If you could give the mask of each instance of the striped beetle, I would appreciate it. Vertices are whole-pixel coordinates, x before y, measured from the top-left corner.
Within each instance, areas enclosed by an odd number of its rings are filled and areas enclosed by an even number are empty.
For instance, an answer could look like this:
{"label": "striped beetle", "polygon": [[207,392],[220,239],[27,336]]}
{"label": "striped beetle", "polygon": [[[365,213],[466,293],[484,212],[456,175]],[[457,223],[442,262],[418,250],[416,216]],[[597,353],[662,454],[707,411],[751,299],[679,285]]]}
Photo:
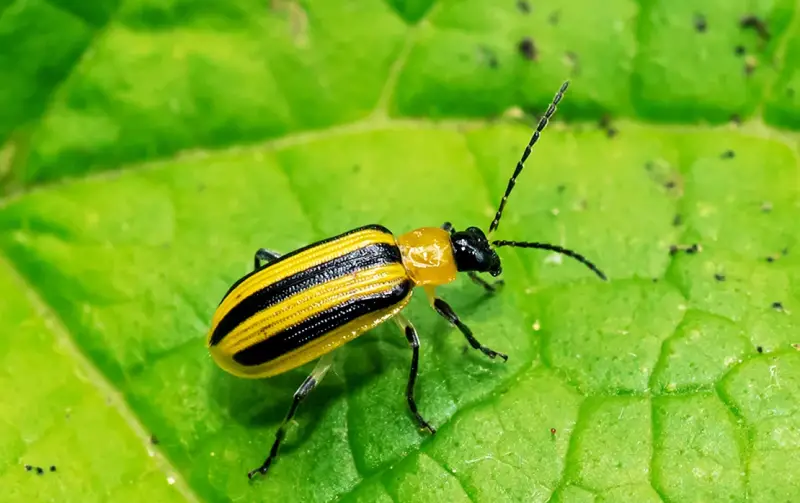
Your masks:
{"label": "striped beetle", "polygon": [[492,358],[507,360],[507,356],[482,345],[446,302],[435,294],[436,287],[454,281],[458,272],[466,272],[471,280],[492,294],[501,282],[489,283],[476,273],[487,273],[496,278],[502,271],[500,259],[494,248],[506,246],[549,250],[566,255],[583,263],[605,281],[605,276],[595,265],[576,252],[557,246],[543,243],[496,240],[490,242],[487,236],[497,229],[508,198],[531,150],[554,113],[568,86],[565,81],[540,120],[511,177],[487,234],[475,226],[457,232],[451,224],[417,229],[397,237],[380,225],[365,226],[307,246],[282,256],[274,251],[259,249],[255,254],[253,271],[234,283],[224,296],[214,314],[207,340],[211,355],[220,367],[234,375],[247,378],[263,378],[282,373],[319,358],[318,363],[295,393],[289,410],[278,430],[270,451],[262,465],[247,474],[251,479],[255,473],[265,474],[276,457],[288,425],[302,401],[326,374],[332,362],[332,351],[366,331],[393,318],[407,338],[412,350],[411,366],[406,391],[408,405],[417,425],[433,434],[435,430],[418,412],[414,397],[419,358],[419,340],[415,327],[400,312],[409,301],[414,287],[421,286],[435,311],[462,332],[471,346]]}

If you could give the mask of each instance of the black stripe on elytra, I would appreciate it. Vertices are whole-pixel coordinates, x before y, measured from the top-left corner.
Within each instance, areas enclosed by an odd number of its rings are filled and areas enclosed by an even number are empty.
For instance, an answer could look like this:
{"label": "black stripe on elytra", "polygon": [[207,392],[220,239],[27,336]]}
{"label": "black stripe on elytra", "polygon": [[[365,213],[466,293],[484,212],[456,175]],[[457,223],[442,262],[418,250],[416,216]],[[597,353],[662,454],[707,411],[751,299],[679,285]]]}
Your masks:
{"label": "black stripe on elytra", "polygon": [[299,323],[236,353],[233,357],[234,361],[244,366],[255,366],[266,363],[276,358],[300,347],[360,317],[379,310],[388,308],[402,301],[409,293],[412,287],[411,280],[406,280],[389,290],[371,295],[348,300],[338,305],[308,318]]}
{"label": "black stripe on elytra", "polygon": [[366,230],[373,230],[392,235],[391,231],[385,227],[377,224],[371,224],[354,229],[330,238],[315,242],[286,254],[273,261],[263,265],[261,268],[251,271],[232,284],[220,301],[220,305],[236,287],[249,278],[266,267],[271,267],[283,261],[315,247],[326,244],[346,236],[352,234]]}
{"label": "black stripe on elytra", "polygon": [[216,327],[210,339],[209,345],[213,346],[217,344],[240,324],[259,312],[277,304],[291,296],[315,286],[366,269],[393,263],[398,263],[402,261],[399,249],[396,245],[384,243],[375,243],[355,250],[317,265],[298,272],[266,286],[243,299],[226,313]]}

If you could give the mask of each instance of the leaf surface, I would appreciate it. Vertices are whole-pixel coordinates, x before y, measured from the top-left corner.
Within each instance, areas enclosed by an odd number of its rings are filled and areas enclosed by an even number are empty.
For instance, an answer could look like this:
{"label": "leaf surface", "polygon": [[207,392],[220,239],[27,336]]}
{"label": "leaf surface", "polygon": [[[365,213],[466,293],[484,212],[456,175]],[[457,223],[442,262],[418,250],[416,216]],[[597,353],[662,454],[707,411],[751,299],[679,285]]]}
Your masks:
{"label": "leaf surface", "polygon": [[[536,501],[540,502],[793,501],[800,493],[800,322],[800,173],[798,167],[797,55],[800,41],[791,1],[653,1],[613,0],[599,10],[588,2],[384,1],[124,1],[86,4],[67,0],[0,0],[0,89],[0,185],[6,195],[0,204],[0,318],[3,328],[0,475],[11,501]],[[581,265],[548,252],[502,249],[506,287],[491,298],[463,278],[440,291],[484,344],[511,355],[506,365],[477,353],[417,295],[407,312],[422,336],[422,361],[417,393],[420,410],[439,430],[433,438],[419,433],[410,420],[403,395],[411,352],[392,324],[380,327],[339,350],[334,370],[303,405],[269,477],[249,484],[244,474],[263,459],[292,396],[310,367],[258,382],[237,379],[216,368],[203,345],[209,319],[227,286],[251,268],[253,252],[262,246],[284,252],[363,224],[380,223],[399,233],[424,225],[487,226],[534,123],[565,76],[573,81],[553,124],[545,131],[512,195],[497,238],[549,242],[577,250],[599,265],[612,280],[603,284]],[[766,22],[768,37],[740,24],[749,15]],[[23,466],[58,467],[39,476]],[[519,50],[527,36],[534,53]]]}

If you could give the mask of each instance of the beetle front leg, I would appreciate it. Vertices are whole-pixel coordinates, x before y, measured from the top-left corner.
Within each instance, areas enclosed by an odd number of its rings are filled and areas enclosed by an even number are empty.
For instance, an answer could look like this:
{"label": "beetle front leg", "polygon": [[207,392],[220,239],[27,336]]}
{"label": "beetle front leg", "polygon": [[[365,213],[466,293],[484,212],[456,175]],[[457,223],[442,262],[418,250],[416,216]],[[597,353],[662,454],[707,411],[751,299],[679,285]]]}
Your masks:
{"label": "beetle front leg", "polygon": [[474,336],[470,328],[464,324],[448,304],[440,298],[436,297],[432,299],[432,304],[437,313],[449,321],[453,325],[459,329],[473,348],[479,350],[488,356],[493,359],[499,357],[506,361],[508,360],[508,356],[502,353],[497,352],[481,344]]}

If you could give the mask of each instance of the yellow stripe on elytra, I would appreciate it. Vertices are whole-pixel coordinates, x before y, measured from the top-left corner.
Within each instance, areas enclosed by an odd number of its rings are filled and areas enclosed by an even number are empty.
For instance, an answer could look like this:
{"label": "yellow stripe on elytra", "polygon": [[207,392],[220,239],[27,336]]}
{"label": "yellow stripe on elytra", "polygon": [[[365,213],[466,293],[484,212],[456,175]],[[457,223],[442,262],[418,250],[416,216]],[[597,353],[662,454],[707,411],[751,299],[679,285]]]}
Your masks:
{"label": "yellow stripe on elytra", "polygon": [[242,369],[253,375],[258,375],[266,377],[281,373],[313,360],[341,346],[360,334],[374,327],[391,317],[404,308],[410,298],[410,294],[406,299],[394,306],[377,311],[351,322],[323,336],[285,354],[258,367],[250,368],[239,366],[234,366],[233,371],[242,374]]}
{"label": "yellow stripe on elytra", "polygon": [[221,341],[219,350],[232,354],[261,341],[318,313],[331,308],[349,299],[377,293],[391,289],[407,279],[405,270],[401,264],[390,264],[360,271],[316,286],[298,293],[267,309],[252,316],[237,327]]}
{"label": "yellow stripe on elytra", "polygon": [[273,283],[314,266],[372,244],[380,243],[395,244],[395,239],[393,235],[379,230],[367,229],[312,248],[270,267],[265,270],[250,277],[235,288],[225,299],[217,310],[212,321],[212,332],[221,319],[236,305],[243,299]]}

